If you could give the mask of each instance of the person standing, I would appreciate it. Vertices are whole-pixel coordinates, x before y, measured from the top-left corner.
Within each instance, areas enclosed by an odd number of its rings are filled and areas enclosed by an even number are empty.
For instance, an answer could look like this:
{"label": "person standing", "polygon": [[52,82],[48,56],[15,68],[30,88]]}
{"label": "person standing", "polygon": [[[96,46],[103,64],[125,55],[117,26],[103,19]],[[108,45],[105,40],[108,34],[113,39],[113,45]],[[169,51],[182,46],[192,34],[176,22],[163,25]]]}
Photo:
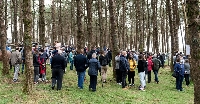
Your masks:
{"label": "person standing", "polygon": [[126,82],[127,74],[130,69],[128,68],[130,68],[129,65],[129,64],[126,58],[127,55],[126,51],[122,51],[122,55],[120,57],[120,64],[119,65],[120,71],[122,75],[122,88],[125,89],[126,89],[127,83]]}
{"label": "person standing", "polygon": [[182,84],[184,77],[184,71],[185,73],[184,68],[184,64],[180,63],[180,59],[179,57],[176,61],[175,65],[174,66],[174,71],[175,71],[177,76],[176,79],[176,89],[179,91],[183,91]]}
{"label": "person standing", "polygon": [[39,68],[40,64],[42,64],[40,60],[39,52],[36,48],[36,50],[34,50],[33,55],[33,59],[34,73],[34,84],[38,84],[39,74]]}
{"label": "person standing", "polygon": [[120,51],[115,57],[115,64],[116,76],[116,80],[117,84],[121,85],[122,79],[121,73],[119,68],[120,60]]}
{"label": "person standing", "polygon": [[184,78],[185,76],[186,85],[189,86],[190,82],[189,78],[190,76],[190,67],[189,60],[187,59],[185,59],[184,67],[185,69]]}
{"label": "person standing", "polygon": [[78,77],[78,88],[83,89],[83,85],[85,76],[85,72],[87,68],[88,65],[86,56],[84,54],[84,49],[80,49],[80,51],[78,55],[74,57],[74,65],[76,69]]}
{"label": "person standing", "polygon": [[161,62],[156,56],[155,54],[153,57],[152,63],[153,61],[153,70],[155,77],[155,81],[158,85],[159,82],[158,77],[158,72],[161,66]]}
{"label": "person standing", "polygon": [[70,50],[69,56],[70,68],[70,70],[73,70],[74,58],[74,50],[72,50],[71,52]]}
{"label": "person standing", "polygon": [[139,88],[139,90],[146,91],[144,89],[146,84],[145,81],[145,65],[146,61],[144,60],[143,59],[143,55],[141,54],[137,57],[139,58],[137,67],[138,69],[139,76],[140,80],[140,84],[141,84]]}
{"label": "person standing", "polygon": [[62,53],[58,53],[58,50],[57,50],[53,52],[54,56],[53,55],[51,64],[52,74],[52,89],[54,90],[56,82],[57,79],[57,90],[61,90],[62,86],[63,73],[65,69],[65,61],[64,57],[60,55]]}
{"label": "person standing", "polygon": [[148,64],[147,68],[148,66],[148,83],[152,82],[151,81],[151,73],[153,66],[152,57],[150,56],[147,57]]}
{"label": "person standing", "polygon": [[100,63],[96,58],[96,53],[93,53],[92,55],[92,59],[89,60],[88,65],[89,67],[88,74],[90,77],[90,81],[89,90],[93,91],[94,93],[96,91],[97,79],[98,74],[98,70],[101,68]]}
{"label": "person standing", "polygon": [[100,57],[99,55],[99,59],[101,67],[101,71],[102,79],[103,83],[106,83],[107,75],[107,69],[108,67],[107,66],[109,61],[107,60],[109,60],[107,54],[106,56],[106,52],[104,51],[102,51]]}
{"label": "person standing", "polygon": [[130,70],[128,72],[128,76],[129,86],[134,86],[134,81],[135,73],[135,69],[137,65],[135,59],[133,58],[133,54],[130,54],[128,60],[130,66]]}
{"label": "person standing", "polygon": [[15,51],[11,53],[11,65],[14,66],[14,75],[13,82],[17,82],[18,80],[18,76],[20,68],[21,60],[21,53],[19,51],[19,46],[18,48],[17,46]]}

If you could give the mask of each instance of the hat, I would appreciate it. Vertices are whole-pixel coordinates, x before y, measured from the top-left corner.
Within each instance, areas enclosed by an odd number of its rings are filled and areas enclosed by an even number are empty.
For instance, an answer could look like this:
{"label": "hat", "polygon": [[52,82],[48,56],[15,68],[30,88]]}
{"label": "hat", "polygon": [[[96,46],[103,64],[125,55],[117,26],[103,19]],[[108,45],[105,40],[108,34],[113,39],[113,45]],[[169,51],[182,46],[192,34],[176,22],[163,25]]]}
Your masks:
{"label": "hat", "polygon": [[58,52],[58,50],[55,50],[51,53],[53,54],[57,54]]}

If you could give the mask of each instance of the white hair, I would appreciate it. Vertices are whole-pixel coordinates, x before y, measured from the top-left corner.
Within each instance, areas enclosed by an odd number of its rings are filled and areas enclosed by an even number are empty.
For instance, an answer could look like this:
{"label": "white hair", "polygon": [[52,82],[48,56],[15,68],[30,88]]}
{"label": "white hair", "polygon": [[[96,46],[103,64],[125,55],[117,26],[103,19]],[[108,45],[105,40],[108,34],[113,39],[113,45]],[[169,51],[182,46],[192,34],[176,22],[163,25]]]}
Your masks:
{"label": "white hair", "polygon": [[96,58],[96,53],[93,53],[92,56],[92,58]]}

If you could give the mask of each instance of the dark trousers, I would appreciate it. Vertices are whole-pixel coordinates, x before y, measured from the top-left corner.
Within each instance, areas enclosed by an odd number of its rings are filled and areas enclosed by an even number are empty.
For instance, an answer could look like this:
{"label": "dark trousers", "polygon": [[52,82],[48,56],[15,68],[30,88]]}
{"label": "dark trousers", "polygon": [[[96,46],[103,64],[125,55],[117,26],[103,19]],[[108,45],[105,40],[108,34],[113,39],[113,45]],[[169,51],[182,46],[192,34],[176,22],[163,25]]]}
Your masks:
{"label": "dark trousers", "polygon": [[189,74],[184,74],[185,79],[187,87],[190,83],[189,78]]}
{"label": "dark trousers", "polygon": [[134,84],[134,81],[135,71],[128,71],[128,80],[130,85],[131,83]]}
{"label": "dark trousers", "polygon": [[121,73],[119,69],[116,69],[116,81],[117,83],[121,83],[122,81],[122,77]]}
{"label": "dark trousers", "polygon": [[92,88],[93,91],[96,91],[97,80],[97,76],[95,75],[90,75],[90,83],[89,88]]}
{"label": "dark trousers", "polygon": [[155,81],[158,82],[159,82],[158,77],[158,70],[153,70],[155,77]]}
{"label": "dark trousers", "polygon": [[34,66],[34,82],[38,82],[39,76],[39,65],[38,67]]}
{"label": "dark trousers", "polygon": [[176,88],[177,90],[181,90],[182,91],[183,90],[182,85],[182,81],[183,83],[184,76],[183,76],[179,74],[177,74],[176,81]]}
{"label": "dark trousers", "polygon": [[122,77],[122,88],[125,88],[127,84],[126,81],[127,76],[127,72],[125,71],[121,71]]}
{"label": "dark trousers", "polygon": [[151,81],[151,71],[148,71],[148,83],[152,82]]}
{"label": "dark trousers", "polygon": [[52,72],[52,87],[54,87],[56,83],[56,79],[57,81],[57,90],[61,90],[62,86],[63,73],[63,69],[53,69]]}

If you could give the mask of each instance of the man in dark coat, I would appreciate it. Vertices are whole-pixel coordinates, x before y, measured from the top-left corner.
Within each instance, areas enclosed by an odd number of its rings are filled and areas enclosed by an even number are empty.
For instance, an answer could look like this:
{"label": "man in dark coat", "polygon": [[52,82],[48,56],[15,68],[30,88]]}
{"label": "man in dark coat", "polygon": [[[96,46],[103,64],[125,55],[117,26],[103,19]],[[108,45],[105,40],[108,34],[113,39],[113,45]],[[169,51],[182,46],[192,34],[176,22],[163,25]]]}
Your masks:
{"label": "man in dark coat", "polygon": [[65,69],[65,61],[64,57],[57,53],[59,52],[57,50],[53,52],[54,56],[52,59],[51,65],[52,73],[52,89],[54,89],[56,82],[57,79],[57,90],[61,90],[62,86],[63,73]]}
{"label": "man in dark coat", "polygon": [[85,74],[85,70],[86,70],[88,65],[86,64],[88,64],[87,61],[88,63],[86,56],[84,55],[84,51],[82,48],[77,56],[75,56],[74,61],[74,65],[76,69],[78,77],[78,88],[83,89],[83,85]]}

